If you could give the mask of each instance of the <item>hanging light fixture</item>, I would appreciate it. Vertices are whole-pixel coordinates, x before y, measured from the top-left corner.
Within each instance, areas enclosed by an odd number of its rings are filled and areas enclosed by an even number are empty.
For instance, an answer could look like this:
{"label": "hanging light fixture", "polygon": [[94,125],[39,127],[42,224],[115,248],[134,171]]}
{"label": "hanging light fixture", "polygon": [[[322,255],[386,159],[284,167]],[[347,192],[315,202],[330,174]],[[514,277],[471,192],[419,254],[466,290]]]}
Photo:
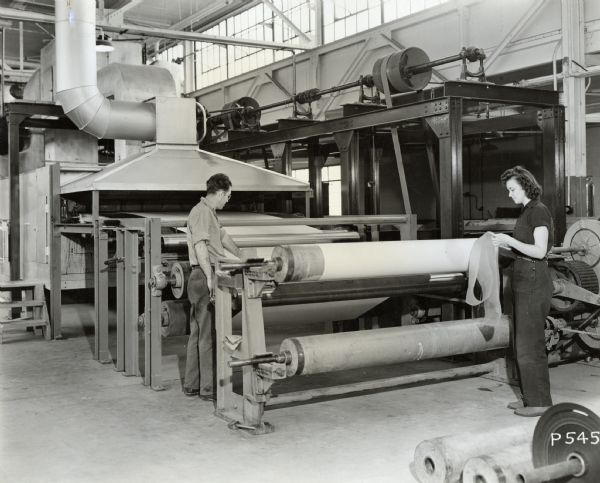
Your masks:
{"label": "hanging light fixture", "polygon": [[105,53],[114,51],[114,47],[112,44],[112,38],[107,35],[100,29],[100,33],[96,39],[96,46],[95,48],[96,52],[100,52]]}

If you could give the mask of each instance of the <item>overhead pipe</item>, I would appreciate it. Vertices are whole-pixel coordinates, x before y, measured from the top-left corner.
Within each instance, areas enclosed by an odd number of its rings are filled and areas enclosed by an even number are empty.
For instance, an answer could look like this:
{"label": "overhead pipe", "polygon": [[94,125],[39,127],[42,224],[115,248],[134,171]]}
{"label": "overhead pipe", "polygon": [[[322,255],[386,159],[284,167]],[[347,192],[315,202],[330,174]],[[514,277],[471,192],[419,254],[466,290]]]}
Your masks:
{"label": "overhead pipe", "polygon": [[97,86],[95,39],[95,0],[56,0],[55,5],[56,98],[62,105],[64,112],[78,128],[98,138],[144,140],[154,140],[156,136],[156,118],[155,105],[151,103],[113,101],[106,99]]}

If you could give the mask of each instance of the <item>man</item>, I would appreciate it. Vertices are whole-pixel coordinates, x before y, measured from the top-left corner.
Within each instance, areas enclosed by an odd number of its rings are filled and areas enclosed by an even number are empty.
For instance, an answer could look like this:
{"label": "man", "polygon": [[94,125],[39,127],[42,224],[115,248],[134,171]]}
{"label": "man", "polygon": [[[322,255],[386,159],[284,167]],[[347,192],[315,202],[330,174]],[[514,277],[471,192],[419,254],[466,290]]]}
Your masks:
{"label": "man", "polygon": [[193,207],[189,215],[187,224],[188,230],[187,241],[191,271],[187,291],[191,306],[190,315],[190,334],[187,347],[187,357],[183,391],[186,396],[199,396],[206,400],[214,400],[213,341],[214,321],[211,303],[213,295],[213,274],[211,262],[221,257],[226,257],[225,249],[239,257],[241,254],[240,250],[221,226],[216,215],[216,210],[223,209],[230,198],[232,182],[227,175],[220,173],[210,177],[207,182],[206,197],[202,197],[199,203]]}

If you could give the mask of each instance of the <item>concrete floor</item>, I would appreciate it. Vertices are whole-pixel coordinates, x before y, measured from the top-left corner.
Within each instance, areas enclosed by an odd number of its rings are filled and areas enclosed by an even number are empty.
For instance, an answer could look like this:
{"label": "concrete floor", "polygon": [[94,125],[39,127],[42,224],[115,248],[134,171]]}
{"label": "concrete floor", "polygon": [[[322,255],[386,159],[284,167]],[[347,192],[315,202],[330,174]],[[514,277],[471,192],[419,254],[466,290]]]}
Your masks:
{"label": "concrete floor", "polygon": [[[171,341],[169,350],[173,355],[165,357],[165,375],[170,389],[157,393],[143,386],[140,378],[126,377],[92,360],[93,326],[91,306],[82,304],[64,305],[63,314],[65,340],[46,342],[40,337],[24,334],[0,346],[0,481],[7,482],[250,482],[277,480],[287,482],[414,482],[409,467],[416,445],[424,439],[461,432],[483,430],[517,424],[522,420],[504,407],[514,396],[512,387],[486,378],[473,378],[366,394],[268,410],[265,419],[276,426],[274,434],[256,437],[228,429],[225,422],[215,417],[211,403],[183,396],[178,378],[185,339]],[[600,364],[570,364],[551,369],[552,390],[555,402],[571,401],[600,406]]]}

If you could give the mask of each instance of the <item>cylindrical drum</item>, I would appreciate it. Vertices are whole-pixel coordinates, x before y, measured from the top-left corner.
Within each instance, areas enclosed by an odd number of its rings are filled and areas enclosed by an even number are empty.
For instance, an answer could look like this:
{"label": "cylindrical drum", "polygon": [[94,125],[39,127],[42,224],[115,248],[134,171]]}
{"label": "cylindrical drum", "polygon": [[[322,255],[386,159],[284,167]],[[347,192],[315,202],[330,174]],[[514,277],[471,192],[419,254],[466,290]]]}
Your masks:
{"label": "cylindrical drum", "polygon": [[274,248],[272,258],[281,262],[275,277],[276,282],[283,282],[307,280],[334,280],[394,276],[434,274],[463,272],[468,269],[470,253],[476,239],[446,239],[442,240],[415,240],[360,243],[346,243],[303,245],[286,245]]}
{"label": "cylindrical drum", "polygon": [[517,476],[520,472],[533,469],[531,449],[531,442],[529,441],[525,444],[512,446],[495,451],[488,455],[482,455],[469,459],[464,466],[462,473],[462,483],[515,483],[519,481]]}
{"label": "cylindrical drum", "polygon": [[291,356],[291,363],[287,365],[287,376],[311,374],[373,366],[392,364],[504,348],[509,345],[509,323],[507,317],[489,318],[482,318],[432,323],[419,325],[301,337],[284,339],[280,347],[280,352],[288,351]]}
{"label": "cylindrical drum", "polygon": [[171,268],[171,279],[172,277],[171,288],[172,292],[175,299],[181,299],[187,296],[187,286],[189,278],[191,271],[190,262],[174,262]]}
{"label": "cylindrical drum", "polygon": [[232,102],[227,103],[223,106],[223,110],[226,111],[222,116],[224,124],[228,130],[232,130],[247,127],[254,128],[259,126],[261,115],[261,111],[257,109],[261,106],[259,104],[253,97],[243,97]]}
{"label": "cylindrical drum", "polygon": [[161,333],[163,337],[180,336],[189,334],[189,324],[190,304],[188,299],[177,300],[163,301],[161,305]]}
{"label": "cylindrical drum", "polygon": [[428,63],[430,60],[426,53],[421,49],[416,47],[410,47],[400,51],[389,55],[379,59],[374,64],[372,73],[375,84],[379,91],[384,92],[384,79],[382,76],[382,65],[385,72],[391,93],[399,93],[422,90],[428,85],[431,79],[432,73],[431,69],[415,74],[411,74],[409,68]]}
{"label": "cylindrical drum", "polygon": [[187,250],[187,240],[185,234],[161,234],[161,243],[162,251],[165,252],[177,250]]}
{"label": "cylindrical drum", "polygon": [[423,441],[416,447],[412,467],[417,480],[422,483],[443,483],[459,481],[461,474],[466,463],[469,459],[485,454],[496,452],[510,446],[520,446],[531,442],[536,421],[524,421],[519,425],[486,432],[466,433],[440,437]]}

